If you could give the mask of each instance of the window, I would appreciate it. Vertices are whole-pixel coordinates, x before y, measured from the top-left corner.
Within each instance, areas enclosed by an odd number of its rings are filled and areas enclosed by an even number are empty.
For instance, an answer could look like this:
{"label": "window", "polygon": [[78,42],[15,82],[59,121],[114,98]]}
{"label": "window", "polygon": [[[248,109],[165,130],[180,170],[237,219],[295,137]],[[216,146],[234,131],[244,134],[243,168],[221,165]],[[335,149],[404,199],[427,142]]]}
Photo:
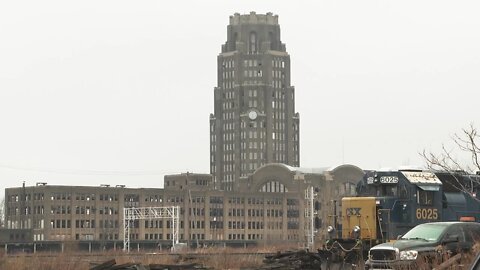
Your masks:
{"label": "window", "polygon": [[391,217],[391,221],[394,222],[403,223],[407,223],[411,222],[411,216],[409,215],[410,211],[410,205],[408,201],[397,201],[394,206]]}
{"label": "window", "polygon": [[257,37],[255,32],[251,32],[250,34],[249,47],[249,53],[252,54],[256,54],[257,52]]}
{"label": "window", "polygon": [[265,183],[259,190],[259,192],[288,192],[288,189],[281,183],[277,181],[272,181]]}
{"label": "window", "polygon": [[433,198],[434,194],[433,191],[426,191],[419,188],[417,191],[417,203],[420,205],[433,205]]}

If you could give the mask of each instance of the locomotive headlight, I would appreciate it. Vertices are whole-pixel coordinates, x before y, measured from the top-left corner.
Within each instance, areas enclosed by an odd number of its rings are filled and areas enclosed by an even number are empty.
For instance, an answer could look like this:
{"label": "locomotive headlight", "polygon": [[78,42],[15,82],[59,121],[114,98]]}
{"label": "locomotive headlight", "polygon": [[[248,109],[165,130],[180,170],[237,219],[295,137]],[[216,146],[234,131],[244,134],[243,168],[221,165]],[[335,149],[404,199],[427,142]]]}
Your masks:
{"label": "locomotive headlight", "polygon": [[327,229],[328,237],[329,239],[333,239],[336,238],[335,235],[335,228],[332,226],[328,226]]}
{"label": "locomotive headlight", "polygon": [[360,237],[360,233],[361,229],[357,224],[356,227],[355,225],[352,231],[353,237],[357,239]]}
{"label": "locomotive headlight", "polygon": [[400,260],[416,260],[416,259],[418,255],[418,251],[414,250],[407,250],[405,251],[401,251],[400,254]]}

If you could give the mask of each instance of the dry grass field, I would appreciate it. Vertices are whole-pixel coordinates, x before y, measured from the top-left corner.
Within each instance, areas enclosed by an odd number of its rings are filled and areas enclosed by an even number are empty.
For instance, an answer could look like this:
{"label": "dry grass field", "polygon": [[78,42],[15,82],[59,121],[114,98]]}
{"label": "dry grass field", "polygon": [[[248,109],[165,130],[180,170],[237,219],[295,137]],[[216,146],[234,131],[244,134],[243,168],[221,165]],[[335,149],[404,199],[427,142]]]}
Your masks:
{"label": "dry grass field", "polygon": [[110,251],[99,253],[81,253],[75,252],[23,254],[23,253],[11,255],[0,254],[0,270],[7,270],[11,269],[20,270],[87,270],[95,265],[108,260],[115,259],[118,264],[133,262],[145,265],[154,264],[182,264],[197,263],[213,269],[243,269],[247,268],[254,269],[262,265],[264,254],[268,252],[274,252],[278,250],[251,249],[211,248],[209,248],[173,254],[168,252],[152,253],[144,253],[132,252],[128,254],[118,251]]}
{"label": "dry grass field", "polygon": [[[156,264],[167,264],[171,265],[196,263],[212,269],[216,269],[220,270],[227,269],[235,270],[246,269],[257,269],[264,265],[263,261],[265,254],[294,249],[290,247],[277,247],[268,249],[243,249],[221,248],[211,248],[192,250],[174,254],[168,252],[152,253],[148,253],[134,252],[127,254],[120,251],[110,251],[99,253],[81,253],[75,252],[53,253],[21,254],[8,255],[0,254],[0,270],[87,270],[98,264],[112,259],[116,260],[117,264],[130,263],[138,263],[143,265]],[[461,260],[450,266],[444,269],[468,270],[471,264],[479,247],[475,246],[470,254],[464,254]],[[442,261],[429,261],[429,263],[419,263],[415,270],[438,268]],[[443,262],[449,258],[444,258]],[[334,267],[331,269],[338,269]]]}

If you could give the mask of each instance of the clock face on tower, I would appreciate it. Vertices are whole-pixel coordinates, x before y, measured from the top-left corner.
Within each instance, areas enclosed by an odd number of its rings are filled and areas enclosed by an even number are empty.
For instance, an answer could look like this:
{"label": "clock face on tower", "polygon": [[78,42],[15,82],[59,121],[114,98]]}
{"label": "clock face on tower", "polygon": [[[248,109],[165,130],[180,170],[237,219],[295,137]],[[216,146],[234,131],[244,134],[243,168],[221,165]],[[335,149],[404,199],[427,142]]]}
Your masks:
{"label": "clock face on tower", "polygon": [[257,112],[252,110],[252,112],[251,110],[248,114],[248,116],[251,120],[255,120],[257,117]]}

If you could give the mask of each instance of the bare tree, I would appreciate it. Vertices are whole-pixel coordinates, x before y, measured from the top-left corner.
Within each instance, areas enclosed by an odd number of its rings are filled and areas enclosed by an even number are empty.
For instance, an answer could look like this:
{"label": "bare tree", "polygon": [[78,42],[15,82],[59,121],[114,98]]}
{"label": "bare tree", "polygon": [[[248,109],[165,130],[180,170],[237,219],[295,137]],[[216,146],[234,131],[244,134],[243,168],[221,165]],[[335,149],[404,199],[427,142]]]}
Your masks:
{"label": "bare tree", "polygon": [[[451,174],[456,182],[455,186],[459,189],[466,192],[473,193],[474,186],[478,188],[480,184],[480,175],[478,175],[480,171],[480,135],[474,125],[470,123],[470,126],[461,130],[461,133],[457,133],[452,136],[454,146],[452,150],[443,144],[440,152],[438,153],[429,152],[425,150],[420,154],[424,159],[428,168],[432,170],[445,172]],[[458,153],[465,153],[469,158],[465,161],[459,159],[456,155]],[[460,175],[469,175],[469,177],[460,177]],[[472,176],[476,174],[479,176]]]}
{"label": "bare tree", "polygon": [[[425,149],[421,154],[430,169],[449,171],[463,171],[474,174],[480,170],[480,135],[474,125],[470,124],[469,128],[462,129],[461,134],[454,134],[452,138],[457,149],[449,150],[443,143],[441,152],[439,153],[427,152]],[[470,164],[463,164],[452,154],[455,150],[459,150],[469,155],[471,159]]]}

